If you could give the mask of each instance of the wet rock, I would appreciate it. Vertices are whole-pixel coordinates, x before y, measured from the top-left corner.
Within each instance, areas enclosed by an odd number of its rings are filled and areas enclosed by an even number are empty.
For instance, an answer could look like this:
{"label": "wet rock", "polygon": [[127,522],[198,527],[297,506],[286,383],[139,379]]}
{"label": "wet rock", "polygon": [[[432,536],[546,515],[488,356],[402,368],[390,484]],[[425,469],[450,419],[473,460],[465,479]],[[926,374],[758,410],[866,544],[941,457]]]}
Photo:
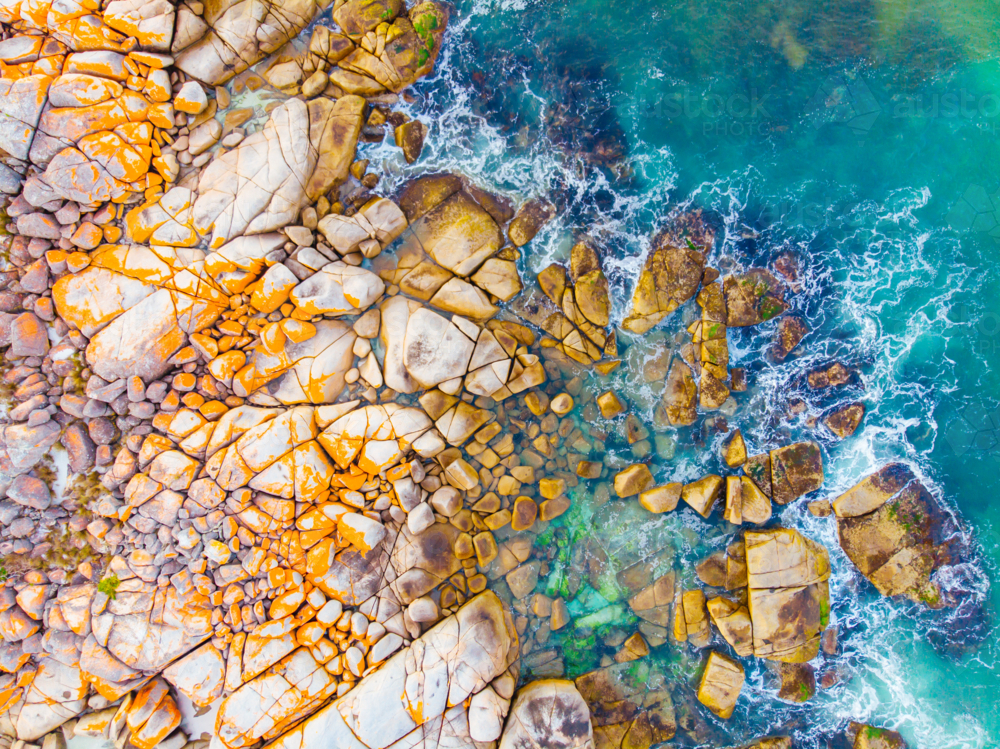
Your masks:
{"label": "wet rock", "polygon": [[499,744],[500,749],[549,749],[590,748],[594,746],[589,707],[572,681],[546,679],[529,683],[519,690],[510,708],[510,713]]}
{"label": "wet rock", "polygon": [[707,601],[707,609],[712,620],[725,640],[732,646],[737,655],[745,657],[753,654],[753,632],[751,619],[747,607],[725,597],[716,597]]}
{"label": "wet rock", "polygon": [[710,475],[684,486],[681,497],[690,507],[707,519],[710,515],[716,501],[721,494],[724,484],[722,477],[715,475]]}
{"label": "wet rock", "polygon": [[676,731],[676,717],[665,675],[646,661],[632,663],[616,664],[587,673],[575,679],[577,688],[589,706],[595,745],[617,749],[657,745],[673,738]]}
{"label": "wet rock", "polygon": [[781,680],[781,686],[778,697],[784,700],[794,702],[805,702],[814,696],[816,687],[815,672],[812,666],[807,663],[781,663],[779,669]]}
{"label": "wet rock", "polygon": [[648,467],[644,464],[634,464],[616,474],[614,481],[614,487],[617,495],[623,498],[633,496],[646,490],[654,484],[654,479]]}
{"label": "wet rock", "polygon": [[405,160],[409,164],[414,163],[420,156],[428,130],[427,126],[419,120],[411,120],[396,127],[394,133],[396,144],[402,148]]}
{"label": "wet rock", "polygon": [[900,734],[894,731],[869,725],[851,722],[848,729],[848,737],[854,736],[853,749],[906,749],[907,745]]}
{"label": "wet rock", "polygon": [[705,263],[705,253],[708,248],[688,241],[683,242],[667,233],[661,233],[654,241],[633,293],[632,308],[622,324],[625,329],[635,333],[645,333],[695,295],[701,282]]}
{"label": "wet rock", "polygon": [[865,412],[865,406],[861,403],[853,403],[840,407],[823,417],[823,422],[839,439],[845,439],[855,432],[863,419]]}
{"label": "wet rock", "polygon": [[647,621],[660,626],[669,626],[671,622],[671,612],[670,607],[674,599],[675,589],[675,574],[671,571],[659,577],[630,598],[628,602],[631,609],[638,616]]}
{"label": "wet rock", "polygon": [[800,442],[770,451],[770,470],[771,498],[780,505],[787,504],[801,496],[820,488],[824,479],[822,455],[818,445],[813,442]]}
{"label": "wet rock", "polygon": [[775,317],[787,309],[787,305],[784,301],[784,287],[771,273],[763,269],[755,268],[740,276],[728,276],[723,280],[723,284],[727,313],[726,324],[730,327],[741,327],[755,325]]}
{"label": "wet rock", "polygon": [[646,509],[654,513],[668,512],[675,509],[681,497],[683,486],[680,482],[674,482],[641,492],[639,496],[640,504]]}
{"label": "wet rock", "polygon": [[824,368],[814,370],[809,372],[807,376],[808,386],[812,389],[821,389],[848,384],[851,379],[851,373],[849,369],[840,362],[834,362]]}
{"label": "wet rock", "polygon": [[809,330],[802,318],[791,316],[787,316],[782,318],[778,325],[771,348],[772,356],[778,361],[782,361],[789,356]]}
{"label": "wet rock", "polygon": [[723,458],[727,465],[732,468],[737,468],[743,465],[747,459],[747,452],[745,443],[740,430],[736,429],[723,443]]}
{"label": "wet rock", "polygon": [[934,499],[922,484],[914,479],[908,468],[900,464],[890,464],[864,480],[833,502],[833,508],[838,520],[838,530],[841,546],[849,558],[883,595],[893,596],[902,595],[933,608],[942,606],[940,587],[930,578],[934,571],[949,560],[950,556],[942,525],[942,514]]}
{"label": "wet rock", "polygon": [[758,657],[789,663],[807,662],[818,654],[820,634],[829,621],[829,559],[826,549],[791,529],[776,528],[763,531],[747,531],[745,535],[748,603],[753,626],[754,654]]}
{"label": "wet rock", "polygon": [[731,718],[745,679],[743,667],[737,662],[712,650],[709,656],[699,684],[697,695],[699,701],[722,719]]}
{"label": "wet rock", "polygon": [[514,245],[520,247],[532,240],[542,226],[550,220],[555,214],[555,207],[550,203],[541,199],[535,199],[524,204],[515,216],[508,229],[508,236]]}

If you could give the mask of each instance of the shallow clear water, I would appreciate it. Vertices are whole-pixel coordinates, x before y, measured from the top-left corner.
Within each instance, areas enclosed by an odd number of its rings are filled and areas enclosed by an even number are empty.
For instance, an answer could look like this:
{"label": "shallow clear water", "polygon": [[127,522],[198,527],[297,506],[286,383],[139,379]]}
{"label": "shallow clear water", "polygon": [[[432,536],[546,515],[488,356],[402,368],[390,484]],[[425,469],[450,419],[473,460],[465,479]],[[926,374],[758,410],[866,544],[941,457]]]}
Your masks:
{"label": "shallow clear water", "polygon": [[[800,747],[821,746],[851,718],[894,727],[916,748],[1000,746],[996,633],[1000,547],[1000,150],[1000,17],[994,3],[976,0],[939,1],[730,2],[459,0],[435,77],[420,83],[408,111],[432,126],[417,172],[456,171],[518,199],[544,194],[557,203],[560,213],[526,249],[523,271],[528,275],[567,255],[575,238],[586,233],[601,247],[621,321],[651,235],[673,209],[700,206],[719,219],[721,228],[712,264],[722,270],[768,264],[784,249],[797,252],[803,267],[803,286],[792,302],[813,328],[797,355],[779,366],[761,356],[771,333],[767,325],[731,332],[732,366],[747,366],[751,384],[730,424],[739,426],[757,450],[812,436],[802,417],[788,416],[789,401],[802,397],[815,413],[834,401],[804,390],[802,373],[834,356],[861,367],[861,383],[835,399],[862,399],[868,410],[862,429],[845,442],[825,444],[826,480],[821,495],[831,498],[889,460],[905,460],[957,515],[970,545],[969,561],[949,572],[949,585],[967,590],[961,608],[936,613],[880,597],[840,553],[833,522],[810,517],[801,501],[782,510],[779,519],[829,546],[834,567],[832,617],[841,634],[840,683],[801,706],[781,702],[762,662],[747,661],[748,682],[733,718],[724,723],[701,711],[713,741],[736,744],[770,731],[793,731]],[[706,524],[688,509],[657,520],[607,517],[581,489],[574,510],[558,523],[577,534],[596,534],[609,524],[643,554],[667,546],[683,567],[726,542],[718,520]],[[627,364],[609,380],[647,415],[655,399],[636,369],[682,327],[680,312],[644,338],[621,337]],[[689,480],[718,465],[717,437],[678,430],[675,458],[658,460],[658,479]],[[578,596],[571,606],[576,621],[597,611],[628,624],[627,607],[616,608],[611,588]],[[593,665],[586,628],[576,627],[555,639],[566,649],[570,677]],[[365,156],[385,165],[389,187],[413,176],[397,149],[387,144],[365,147]],[[666,645],[652,653],[677,679],[695,679],[701,658]]]}

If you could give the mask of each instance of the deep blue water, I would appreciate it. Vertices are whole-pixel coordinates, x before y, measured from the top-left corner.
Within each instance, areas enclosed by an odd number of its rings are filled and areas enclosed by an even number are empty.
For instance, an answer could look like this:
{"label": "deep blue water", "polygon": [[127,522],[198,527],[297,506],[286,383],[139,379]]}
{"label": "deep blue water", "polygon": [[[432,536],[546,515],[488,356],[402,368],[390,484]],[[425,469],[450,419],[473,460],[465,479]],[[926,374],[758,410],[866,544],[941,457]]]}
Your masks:
{"label": "deep blue water", "polygon": [[[820,495],[832,498],[891,459],[908,462],[958,520],[970,550],[967,561],[948,572],[948,586],[966,591],[960,608],[937,613],[880,597],[839,551],[833,521],[812,518],[799,501],[777,518],[829,546],[833,563],[833,622],[840,628],[843,654],[823,667],[836,667],[843,680],[802,706],[780,702],[763,663],[747,659],[748,684],[730,722],[702,715],[718,741],[737,744],[769,731],[791,730],[801,746],[822,746],[852,718],[895,728],[915,747],[1000,747],[996,635],[1000,554],[1000,143],[1000,26],[995,2],[659,2],[572,0],[562,2],[459,0],[435,76],[418,84],[408,112],[431,125],[422,160],[407,169],[391,145],[368,146],[365,155],[385,165],[389,187],[420,172],[458,171],[519,200],[543,194],[556,202],[560,213],[525,250],[523,272],[538,272],[585,233],[601,248],[615,295],[615,319],[622,320],[650,238],[670,212],[686,206],[704,208],[721,227],[711,263],[722,270],[768,264],[784,251],[796,253],[803,280],[791,303],[813,329],[796,355],[779,366],[762,356],[772,330],[766,325],[730,334],[731,365],[748,367],[751,386],[731,420],[760,449],[811,436],[803,418],[787,415],[791,400],[804,397],[815,410],[833,403],[803,391],[802,373],[835,356],[859,368],[861,380],[836,398],[863,401],[868,409],[862,428],[845,442],[825,444],[826,481]],[[642,532],[641,544],[671,546],[682,568],[725,542],[716,520],[706,524],[687,509]],[[649,415],[656,397],[639,381],[638,367],[683,328],[679,312],[645,337],[621,336],[627,364],[610,379],[640,412]],[[717,463],[717,449],[680,429],[674,459],[659,461],[658,478],[693,479]],[[680,681],[696,679],[701,656],[666,645],[652,653]],[[591,591],[570,605],[576,619],[598,612],[627,618],[616,602]],[[580,533],[595,532],[592,499],[580,490],[567,524]],[[555,639],[570,648],[587,633],[578,626]]]}

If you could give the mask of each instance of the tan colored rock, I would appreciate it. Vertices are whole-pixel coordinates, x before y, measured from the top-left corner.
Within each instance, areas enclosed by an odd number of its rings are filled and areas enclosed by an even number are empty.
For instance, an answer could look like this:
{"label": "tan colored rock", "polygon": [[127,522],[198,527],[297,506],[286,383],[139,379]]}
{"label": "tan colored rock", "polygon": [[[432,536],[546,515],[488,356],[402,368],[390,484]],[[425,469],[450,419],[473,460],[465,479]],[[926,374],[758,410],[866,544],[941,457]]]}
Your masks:
{"label": "tan colored rock", "polygon": [[[322,741],[345,747],[387,747],[408,736],[413,740],[421,740],[425,724],[441,739],[456,740],[456,745],[469,745],[468,720],[461,703],[483,690],[515,661],[518,651],[517,635],[511,618],[493,592],[485,592],[473,598],[454,615],[445,619],[420,637],[408,648],[393,655],[375,672],[362,679],[356,687],[271,744],[276,749],[296,749]],[[227,746],[233,746],[228,733],[221,735]],[[442,678],[427,678],[438,673]]]}
{"label": "tan colored rock", "polygon": [[[891,491],[912,476],[907,468],[899,464],[891,464],[866,479],[833,503],[837,514],[840,544],[849,558],[883,595],[891,596],[902,595],[932,608],[943,606],[939,585],[931,579],[933,572],[950,558],[941,512],[932,496],[918,480],[911,480],[898,492]],[[869,507],[874,508],[864,514],[854,514]]]}
{"label": "tan colored rock", "polygon": [[741,466],[746,462],[747,456],[746,446],[740,430],[736,429],[726,440],[723,444],[723,458],[727,465],[732,468],[737,468]]}
{"label": "tan colored rock", "polygon": [[787,504],[800,496],[816,490],[821,486],[824,478],[822,454],[816,442],[800,442],[770,451],[770,466],[772,493],[771,498],[779,504]]}
{"label": "tan colored rock", "polygon": [[735,661],[712,650],[709,655],[698,689],[698,700],[722,719],[731,718],[745,679],[743,667]]}
{"label": "tan colored rock", "polygon": [[789,663],[809,661],[818,653],[820,635],[829,620],[829,559],[826,549],[791,529],[776,528],[763,531],[747,531],[745,535],[749,602],[748,606],[753,624],[754,652],[756,656]]}
{"label": "tan colored rock", "polygon": [[632,309],[622,324],[625,329],[635,333],[645,333],[695,295],[701,281],[705,260],[704,254],[698,248],[676,246],[669,238],[657,240],[647,256],[645,264],[638,280],[632,301]]}
{"label": "tan colored rock", "polygon": [[646,490],[655,483],[648,466],[640,463],[631,465],[616,474],[614,481],[615,492],[619,497],[624,498],[638,494]]}
{"label": "tan colored rock", "polygon": [[639,496],[640,504],[649,511],[655,513],[669,512],[675,509],[681,497],[683,485],[678,482],[673,482],[641,492]]}
{"label": "tan colored rock", "polygon": [[684,486],[681,497],[690,507],[707,519],[710,515],[715,503],[722,491],[724,484],[723,478],[715,475],[709,475]]}
{"label": "tan colored rock", "polygon": [[531,682],[518,690],[510,709],[509,717],[499,744],[500,749],[590,749],[594,746],[589,707],[572,681],[545,679]]}
{"label": "tan colored rock", "polygon": [[833,509],[838,518],[851,518],[865,515],[878,509],[916,477],[906,465],[899,463],[893,463],[885,466],[878,471],[868,476],[839,497],[833,503]]}
{"label": "tan colored rock", "polygon": [[193,226],[201,234],[211,233],[210,246],[216,249],[232,238],[245,234],[258,234],[278,229],[293,222],[308,199],[305,188],[317,163],[317,152],[310,139],[310,122],[307,104],[297,99],[290,99],[273,111],[263,129],[247,137],[234,149],[213,160],[199,175],[198,196],[193,205]]}
{"label": "tan colored rock", "polygon": [[721,597],[716,597],[707,601],[707,608],[712,621],[719,630],[724,639],[730,644],[739,656],[745,657],[753,654],[753,635],[752,624],[747,606],[740,605],[729,599]]}
{"label": "tan colored rock", "polygon": [[318,154],[316,166],[306,186],[306,194],[313,202],[347,179],[350,165],[354,159],[357,142],[363,123],[366,102],[361,96],[345,95],[334,102],[326,98],[317,99],[309,104],[310,139]]}
{"label": "tan colored rock", "polygon": [[508,228],[508,236],[514,245],[520,247],[532,240],[542,226],[550,220],[555,214],[555,206],[544,200],[537,199],[526,202],[520,209]]}

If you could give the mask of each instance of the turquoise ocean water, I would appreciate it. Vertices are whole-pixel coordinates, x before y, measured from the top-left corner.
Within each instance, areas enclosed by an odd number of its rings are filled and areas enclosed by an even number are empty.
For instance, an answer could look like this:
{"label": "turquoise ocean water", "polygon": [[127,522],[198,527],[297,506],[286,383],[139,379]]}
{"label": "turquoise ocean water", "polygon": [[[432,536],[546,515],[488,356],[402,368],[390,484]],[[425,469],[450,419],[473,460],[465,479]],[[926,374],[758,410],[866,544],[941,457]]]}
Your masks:
{"label": "turquoise ocean water", "polygon": [[[421,172],[456,171],[519,200],[544,194],[559,206],[559,215],[526,249],[522,270],[527,276],[567,256],[574,239],[587,234],[602,250],[620,322],[653,233],[673,209],[703,207],[721,227],[712,264],[723,271],[767,264],[785,250],[797,254],[803,279],[791,302],[813,329],[795,356],[778,366],[764,358],[770,327],[731,331],[732,366],[747,366],[751,386],[728,423],[739,426],[757,451],[815,435],[790,405],[803,398],[813,414],[841,400],[862,400],[868,409],[862,428],[844,443],[824,443],[826,481],[819,495],[831,498],[890,460],[906,461],[956,517],[969,555],[943,573],[960,606],[936,612],[880,597],[840,553],[833,521],[810,517],[801,501],[783,509],[776,519],[822,541],[832,551],[832,618],[841,635],[841,655],[819,666],[837,672],[839,681],[802,706],[782,702],[766,665],[747,659],[748,682],[732,719],[722,723],[703,710],[696,715],[700,739],[679,731],[676,745],[735,745],[769,732],[791,731],[801,747],[822,747],[853,718],[895,728],[916,748],[1000,747],[1000,679],[996,646],[1000,533],[1000,10],[994,1],[860,0],[806,1],[459,0],[435,75],[417,85],[407,111],[431,125],[422,160],[405,170],[399,151],[388,144],[367,146],[364,155],[387,169],[389,188]],[[682,569],[727,541],[719,519],[704,523],[689,510],[657,518],[599,508],[581,487],[572,512],[557,523],[572,537],[599,536],[603,545],[641,553],[665,548]],[[595,665],[607,627],[635,625],[613,585],[599,591],[584,585],[570,606],[576,624],[552,640],[565,650],[569,677]],[[657,395],[639,377],[643,362],[669,347],[682,327],[682,311],[643,338],[621,337],[626,365],[608,379],[649,422]],[[717,469],[719,435],[696,430],[660,432],[676,442],[676,453],[656,460],[657,479],[687,480]],[[859,382],[838,394],[816,395],[803,388],[803,372],[836,356],[860,370]],[[701,656],[667,644],[650,655],[679,682],[696,680]],[[560,570],[547,583],[558,591]]]}

